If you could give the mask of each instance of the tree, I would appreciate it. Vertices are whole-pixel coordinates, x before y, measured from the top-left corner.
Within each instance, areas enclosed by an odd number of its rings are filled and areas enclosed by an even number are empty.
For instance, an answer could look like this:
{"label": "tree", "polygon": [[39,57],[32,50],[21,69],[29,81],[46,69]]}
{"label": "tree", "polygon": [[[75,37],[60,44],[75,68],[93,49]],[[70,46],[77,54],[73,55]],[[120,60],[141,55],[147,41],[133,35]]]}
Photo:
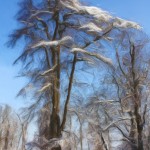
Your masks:
{"label": "tree", "polygon": [[[149,70],[149,51],[148,47],[149,39],[145,33],[133,30],[124,30],[124,32],[117,36],[120,40],[113,41],[115,46],[115,51],[112,50],[112,55],[111,57],[115,63],[114,67],[115,69],[111,70],[107,68],[106,69],[101,77],[100,77],[103,82],[100,84],[98,88],[94,87],[95,92],[89,94],[90,96],[88,102],[84,107],[83,113],[79,113],[87,119],[86,120],[89,126],[89,130],[94,134],[91,141],[99,144],[99,149],[112,149],[113,142],[114,140],[116,145],[118,140],[119,149],[147,150],[149,147],[148,140],[149,142],[149,136],[148,132],[149,128],[149,109]],[[115,133],[115,135],[112,140],[112,134]],[[95,135],[98,134],[99,138]],[[76,108],[79,108],[79,106],[84,106],[80,105]],[[87,131],[87,127],[84,131]],[[110,130],[113,129],[114,131]]]}
{"label": "tree", "polygon": [[116,127],[121,133],[125,139],[127,143],[127,145],[130,145],[131,149],[140,150],[144,150],[145,148],[144,144],[143,144],[145,140],[143,136],[144,136],[145,132],[144,130],[146,121],[146,116],[148,104],[149,96],[149,51],[147,48],[148,38],[144,33],[131,30],[131,31],[126,32],[125,30],[122,37],[120,41],[115,43],[116,55],[116,60],[118,65],[115,72],[113,72],[113,83],[115,83],[116,84],[118,101],[120,102],[120,108],[121,106],[120,115],[123,116],[128,116],[130,117],[130,121],[123,122],[123,124],[121,123],[123,125],[115,125]]}
{"label": "tree", "polygon": [[[23,131],[25,132],[22,128],[22,126],[18,118],[19,115],[16,115],[16,113],[12,111],[10,107],[7,105],[0,107],[0,149],[3,150],[10,150],[8,149],[15,150],[25,150],[24,147],[25,146],[24,141],[26,139],[21,139],[21,136],[23,136]],[[23,147],[20,145],[24,145]]]}
{"label": "tree", "polygon": [[[100,8],[82,5],[78,0],[45,0],[39,1],[29,0],[25,0],[20,3],[20,10],[17,14],[17,21],[21,23],[19,29],[15,30],[10,36],[9,46],[15,46],[17,41],[22,38],[24,38],[24,49],[20,56],[16,59],[15,63],[22,60],[23,64],[21,76],[25,76],[29,79],[29,83],[20,91],[18,95],[26,95],[26,93],[30,93],[35,101],[27,109],[26,120],[31,120],[35,115],[39,114],[41,109],[43,109],[46,105],[50,105],[49,109],[50,121],[49,125],[47,126],[49,133],[45,136],[47,139],[60,138],[65,127],[68,109],[75,72],[79,67],[81,65],[93,60],[99,60],[111,67],[113,66],[111,60],[100,53],[100,49],[101,41],[110,41],[111,31],[115,31],[116,28],[133,28],[140,29],[139,25],[133,22],[122,20],[121,18],[113,17],[109,13],[102,10]],[[60,116],[60,103],[64,103],[62,116]],[[67,90],[63,86],[67,84]],[[68,80],[63,81],[64,77]]]}

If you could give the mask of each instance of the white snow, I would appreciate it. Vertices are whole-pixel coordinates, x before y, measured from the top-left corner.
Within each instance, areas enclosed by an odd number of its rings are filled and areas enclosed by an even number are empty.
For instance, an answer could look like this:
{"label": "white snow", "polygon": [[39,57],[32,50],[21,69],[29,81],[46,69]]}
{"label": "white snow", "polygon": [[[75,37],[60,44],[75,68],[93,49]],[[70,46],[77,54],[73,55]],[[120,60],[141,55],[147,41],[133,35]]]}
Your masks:
{"label": "white snow", "polygon": [[112,60],[109,58],[103,56],[97,53],[89,52],[83,49],[79,48],[73,48],[71,51],[72,53],[77,52],[82,53],[87,55],[92,56],[98,59],[107,64],[111,66],[113,66]]}
{"label": "white snow", "polygon": [[36,48],[42,46],[49,46],[56,47],[56,46],[65,44],[69,42],[70,41],[72,41],[72,38],[69,36],[65,36],[67,37],[63,37],[61,40],[49,41],[41,41],[31,47],[32,48]]}

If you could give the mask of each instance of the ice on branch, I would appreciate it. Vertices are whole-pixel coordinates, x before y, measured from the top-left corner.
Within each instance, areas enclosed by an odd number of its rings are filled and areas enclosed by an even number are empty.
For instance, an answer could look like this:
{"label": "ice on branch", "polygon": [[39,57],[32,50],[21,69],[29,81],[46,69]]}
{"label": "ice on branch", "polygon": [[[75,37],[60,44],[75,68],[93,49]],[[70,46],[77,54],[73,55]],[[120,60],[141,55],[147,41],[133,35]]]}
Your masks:
{"label": "ice on branch", "polygon": [[32,48],[36,48],[42,46],[48,46],[55,47],[59,45],[62,45],[67,44],[67,43],[72,41],[72,37],[68,36],[65,36],[67,37],[63,37],[61,40],[53,41],[40,41],[36,44],[31,47]]}
{"label": "ice on branch", "polygon": [[74,48],[70,51],[73,53],[77,52],[78,53],[82,53],[86,55],[93,56],[98,59],[107,64],[111,66],[113,66],[112,60],[97,53],[89,52],[83,49],[79,48]]}

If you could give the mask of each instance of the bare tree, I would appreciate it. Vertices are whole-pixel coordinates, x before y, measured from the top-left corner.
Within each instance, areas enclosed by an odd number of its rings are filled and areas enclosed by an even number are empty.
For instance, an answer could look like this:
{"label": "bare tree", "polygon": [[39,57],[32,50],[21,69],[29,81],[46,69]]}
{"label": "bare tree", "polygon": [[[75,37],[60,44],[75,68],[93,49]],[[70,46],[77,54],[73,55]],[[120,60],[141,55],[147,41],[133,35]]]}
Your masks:
{"label": "bare tree", "polygon": [[15,150],[26,150],[22,148],[21,145],[22,143],[25,147],[24,141],[22,140],[20,140],[20,138],[22,135],[22,130],[20,122],[18,119],[18,118],[14,112],[12,111],[10,107],[6,105],[7,106],[1,106],[0,109],[0,130],[1,128],[0,133],[0,149],[3,150],[10,150],[8,149]]}
{"label": "bare tree", "polygon": [[113,81],[116,85],[117,89],[118,100],[120,101],[120,115],[127,116],[131,117],[130,123],[129,121],[125,122],[123,126],[116,126],[117,128],[125,138],[128,146],[128,148],[130,144],[131,149],[140,150],[144,150],[144,143],[143,145],[144,139],[143,137],[144,133],[144,129],[146,121],[146,117],[147,109],[149,98],[149,92],[148,94],[149,88],[149,54],[146,44],[147,46],[148,40],[149,41],[147,37],[144,33],[141,33],[133,31],[127,32],[125,30],[124,35],[118,43],[115,43],[116,54],[116,58],[118,66],[114,74],[114,71],[113,74]]}
{"label": "bare tree", "polygon": [[[147,150],[149,146],[148,141],[149,134],[147,134],[149,129],[149,109],[148,111],[149,105],[149,49],[147,48],[149,40],[147,36],[143,33],[138,31],[132,30],[124,30],[124,32],[121,32],[120,36],[118,36],[120,40],[115,40],[115,51],[111,56],[115,63],[115,69],[105,71],[103,75],[103,83],[100,84],[100,88],[98,90],[95,86],[94,88],[96,91],[92,94],[90,93],[89,102],[83,107],[85,107],[83,111],[87,113],[83,115],[87,117],[86,122],[88,122],[91,131],[94,135],[92,137],[94,142],[99,142],[99,146],[103,149],[113,149],[113,141],[118,143],[119,145],[118,149],[122,149]],[[115,135],[112,140],[111,136],[115,131]],[[99,134],[99,140],[96,139],[96,134]]]}

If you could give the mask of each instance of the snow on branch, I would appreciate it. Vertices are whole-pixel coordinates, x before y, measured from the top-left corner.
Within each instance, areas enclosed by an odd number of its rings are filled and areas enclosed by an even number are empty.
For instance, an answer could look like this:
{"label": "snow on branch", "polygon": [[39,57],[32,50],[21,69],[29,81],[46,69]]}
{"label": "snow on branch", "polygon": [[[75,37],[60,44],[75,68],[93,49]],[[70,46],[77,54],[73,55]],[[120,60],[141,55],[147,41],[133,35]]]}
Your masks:
{"label": "snow on branch", "polygon": [[101,33],[102,31],[102,29],[93,23],[91,22],[89,23],[84,25],[80,27],[80,29],[84,29],[88,31],[86,32],[93,33]]}
{"label": "snow on branch", "polygon": [[79,48],[74,48],[70,51],[73,53],[78,52],[78,53],[82,53],[90,56],[93,56],[98,59],[107,64],[111,66],[113,66],[113,64],[112,60],[97,53],[89,52],[83,49]]}
{"label": "snow on branch", "polygon": [[74,0],[73,1],[65,2],[61,1],[60,4],[61,2],[62,6],[67,7],[67,8],[72,10],[78,13],[82,14],[86,14],[91,15],[95,18],[101,21],[109,21],[109,20],[114,18],[110,15],[109,14],[108,12],[102,10],[102,9],[92,6],[85,6],[81,5],[78,1]]}
{"label": "snow on branch", "polygon": [[42,92],[46,90],[48,89],[46,88],[48,88],[53,85],[50,83],[49,83],[47,84],[41,88],[38,92]]}
{"label": "snow on branch", "polygon": [[106,22],[107,23],[112,23],[113,21],[114,27],[121,28],[134,28],[140,30],[141,28],[141,26],[134,22],[125,20],[117,17],[115,17],[109,14],[108,12],[101,9],[97,7],[91,6],[84,6],[80,4],[78,0],[71,0],[70,2],[70,0],[66,2],[60,1],[62,2],[60,2],[64,8],[68,7],[67,8],[72,10],[79,14],[85,14],[90,15],[94,17],[98,23]]}
{"label": "snow on branch", "polygon": [[36,44],[31,47],[32,48],[36,48],[42,46],[48,46],[55,47],[59,45],[63,45],[69,43],[67,42],[72,41],[72,37],[68,36],[65,36],[67,37],[63,37],[61,40],[49,41],[40,41]]}
{"label": "snow on branch", "polygon": [[134,22],[125,20],[122,19],[117,17],[115,20],[116,21],[112,24],[116,27],[119,28],[134,28],[140,30],[141,28],[142,27],[138,24]]}
{"label": "snow on branch", "polygon": [[105,22],[106,21],[107,22],[111,20],[112,18],[113,20],[113,18],[108,12],[104,11],[101,9],[96,7],[90,6],[82,6],[84,10],[87,14],[92,15],[92,16],[100,21],[104,21]]}
{"label": "snow on branch", "polygon": [[51,69],[44,71],[41,75],[43,76],[51,72],[52,72],[56,69],[57,65],[54,65]]}

